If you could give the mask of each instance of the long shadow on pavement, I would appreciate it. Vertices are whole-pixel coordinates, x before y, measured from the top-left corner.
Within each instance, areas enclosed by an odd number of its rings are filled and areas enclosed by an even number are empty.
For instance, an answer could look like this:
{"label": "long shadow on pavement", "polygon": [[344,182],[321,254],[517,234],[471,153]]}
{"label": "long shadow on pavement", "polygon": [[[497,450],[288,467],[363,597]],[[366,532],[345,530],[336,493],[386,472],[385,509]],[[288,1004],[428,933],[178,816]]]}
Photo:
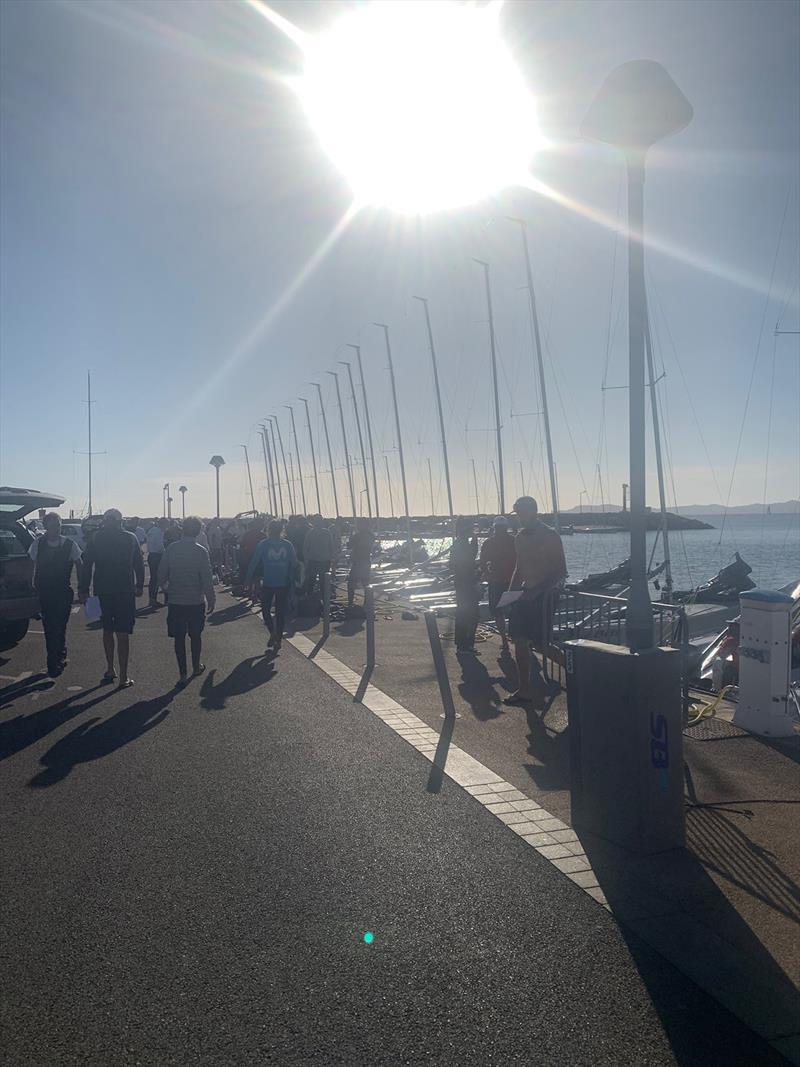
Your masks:
{"label": "long shadow on pavement", "polygon": [[274,656],[270,655],[248,657],[237,664],[228,676],[220,682],[216,682],[216,671],[213,669],[209,671],[204,680],[200,693],[202,707],[209,710],[219,710],[224,709],[229,698],[247,693],[271,680],[275,676]]}
{"label": "long shadow on pavement", "polygon": [[[0,724],[0,761],[17,753],[34,744],[65,723],[91,708],[113,694],[116,690],[110,687],[96,686],[27,715],[19,715]],[[86,696],[100,689],[104,690],[101,695],[87,701]],[[48,687],[40,685],[31,687],[27,692]]]}
{"label": "long shadow on pavement", "polygon": [[251,614],[249,604],[241,601],[222,609],[214,612],[207,620],[209,626],[218,626],[237,619]]}
{"label": "long shadow on pavement", "polygon": [[[167,717],[175,692],[174,688],[158,698],[139,701],[122,709],[109,719],[103,720],[92,718],[55,743],[40,759],[45,768],[31,779],[29,786],[33,788],[47,787],[56,784],[68,776],[77,765],[90,762],[105,757],[138,738],[161,723]],[[92,703],[98,703],[102,697]]]}

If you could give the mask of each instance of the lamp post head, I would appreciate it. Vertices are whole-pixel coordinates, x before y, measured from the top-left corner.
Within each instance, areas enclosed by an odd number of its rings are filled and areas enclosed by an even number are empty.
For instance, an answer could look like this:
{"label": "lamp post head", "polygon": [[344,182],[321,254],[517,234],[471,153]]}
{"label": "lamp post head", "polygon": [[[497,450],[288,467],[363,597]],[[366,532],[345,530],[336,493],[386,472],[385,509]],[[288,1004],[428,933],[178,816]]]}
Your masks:
{"label": "lamp post head", "polygon": [[213,455],[208,463],[218,469],[225,464],[224,458],[218,455]]}
{"label": "lamp post head", "polygon": [[662,65],[652,60],[634,60],[621,65],[610,73],[596,95],[581,125],[581,133],[585,138],[609,144],[628,152],[644,152],[657,141],[686,127],[693,117],[693,110],[689,102]]}
{"label": "lamp post head", "polygon": [[180,485],[178,491],[183,494],[184,494],[188,491],[188,487],[184,486],[186,485]]}

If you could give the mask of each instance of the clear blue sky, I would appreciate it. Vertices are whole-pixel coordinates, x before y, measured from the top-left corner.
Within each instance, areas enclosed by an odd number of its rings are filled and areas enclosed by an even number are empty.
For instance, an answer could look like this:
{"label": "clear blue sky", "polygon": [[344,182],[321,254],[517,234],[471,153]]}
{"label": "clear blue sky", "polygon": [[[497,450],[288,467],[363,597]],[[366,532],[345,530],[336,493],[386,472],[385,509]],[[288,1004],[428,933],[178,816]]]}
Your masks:
{"label": "clear blue sky", "polygon": [[[523,270],[516,233],[502,217],[522,213],[530,222],[535,280],[547,346],[549,384],[562,506],[577,505],[582,488],[599,504],[598,458],[605,499],[618,500],[627,468],[626,391],[601,392],[607,350],[607,385],[625,382],[624,246],[619,245],[613,282],[614,234],[526,191],[513,190],[470,209],[410,222],[380,210],[361,213],[289,301],[280,299],[348,206],[349,190],[320,148],[290,90],[265,73],[297,73],[301,59],[294,45],[245,5],[231,0],[140,2],[2,0],[2,222],[0,482],[61,491],[77,510],[85,505],[86,422],[85,371],[93,375],[96,464],[95,503],[145,515],[160,512],[162,483],[187,484],[189,509],[209,514],[213,506],[212,452],[224,455],[223,512],[248,507],[240,444],[249,444],[258,503],[264,505],[264,470],[255,423],[309,390],[303,383],[323,375],[337,466],[344,462],[330,378],[323,372],[351,354],[346,342],[362,343],[380,463],[389,454],[397,509],[399,489],[382,334],[368,323],[376,319],[391,325],[414,512],[429,511],[427,459],[431,458],[437,509],[445,504],[424,323],[412,293],[428,296],[441,366],[458,510],[474,509],[470,459],[475,458],[482,508],[494,510],[486,314],[477,256],[492,262],[509,497],[520,491],[519,461],[524,463],[526,489],[544,497],[540,419],[533,384]],[[679,260],[653,252],[648,260],[658,364],[663,366],[671,467],[679,503],[727,501],[750,377],[755,375],[730,502],[763,499],[771,399],[767,500],[800,496],[800,360],[797,335],[773,338],[774,323],[797,331],[800,7],[791,1],[541,2],[508,4],[502,15],[504,33],[539,100],[541,127],[555,146],[534,168],[545,181],[612,215],[617,215],[621,169],[614,156],[581,143],[576,129],[607,71],[632,58],[663,62],[694,105],[694,122],[652,154],[647,190],[648,225],[682,251]],[[324,27],[343,7],[331,1],[274,6],[306,30]],[[312,488],[305,430],[299,437],[307,492]],[[358,450],[349,406],[350,451]]]}

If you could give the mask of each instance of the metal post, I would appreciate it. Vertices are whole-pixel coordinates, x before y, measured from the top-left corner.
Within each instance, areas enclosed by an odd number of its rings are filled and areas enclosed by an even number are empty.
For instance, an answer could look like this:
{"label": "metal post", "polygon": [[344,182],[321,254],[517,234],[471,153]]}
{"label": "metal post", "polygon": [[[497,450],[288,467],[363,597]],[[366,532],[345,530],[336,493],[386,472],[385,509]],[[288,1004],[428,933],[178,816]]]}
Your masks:
{"label": "metal post", "polygon": [[274,422],[277,431],[279,444],[287,486],[287,492],[289,499],[290,508],[293,513],[295,512],[294,494],[293,489],[289,481],[288,469],[279,422],[276,416],[271,416]]}
{"label": "metal post", "polygon": [[257,511],[255,504],[255,502],[249,457],[247,446],[244,443],[241,447],[243,448],[245,457],[251,502],[253,512]]}
{"label": "metal post", "polygon": [[366,496],[367,494],[368,515],[372,519],[372,513],[371,494],[369,484],[369,479],[367,469],[365,448],[355,391],[351,363],[344,361],[339,361],[342,365],[346,365],[351,392],[356,422],[362,462]]}
{"label": "metal post", "polygon": [[272,447],[271,453],[274,457],[274,471],[276,478],[276,485],[278,497],[279,509],[279,513],[277,517],[281,518],[285,517],[278,462],[278,456],[277,449],[274,426],[270,418],[268,418]]}
{"label": "metal post", "polygon": [[220,477],[219,470],[219,466],[215,466],[216,503],[216,518],[220,519],[220,486],[219,481]]}
{"label": "metal post", "polygon": [[347,345],[355,349],[357,356],[361,386],[368,440],[369,445],[373,482],[373,487],[375,507],[375,515],[376,519],[380,519],[380,512],[376,471],[375,454],[374,450],[369,409],[362,363],[360,346],[356,345]]}
{"label": "metal post", "polygon": [[261,450],[263,453],[263,473],[266,479],[265,484],[265,488],[267,492],[267,510],[275,514],[272,503],[272,496],[270,492],[270,465],[267,459],[267,437],[263,428],[257,432],[261,440]]}
{"label": "metal post", "polygon": [[370,673],[374,668],[376,660],[375,653],[375,615],[374,592],[372,586],[367,586],[364,595],[364,602],[366,633],[366,653],[367,659],[366,668]]}
{"label": "metal post", "polygon": [[92,421],[91,408],[92,404],[91,397],[91,381],[90,372],[87,370],[87,395],[88,417],[88,513],[91,518],[93,505],[92,496]]}
{"label": "metal post", "polygon": [[430,457],[428,457],[427,462],[429,477],[429,485],[431,508],[431,516],[435,518],[435,509],[433,489],[432,472]]}
{"label": "metal post", "polygon": [[628,317],[629,333],[629,410],[630,430],[629,453],[630,481],[630,546],[631,576],[626,617],[626,628],[629,646],[633,652],[653,647],[654,632],[652,608],[647,580],[646,541],[646,495],[645,344],[646,298],[645,293],[643,231],[644,189],[644,152],[629,152],[627,161],[628,183],[628,263],[629,285]]}
{"label": "metal post", "polygon": [[428,299],[416,296],[412,298],[420,301],[423,305],[429,342],[433,373],[441,440],[442,452],[445,474],[449,512],[449,517],[453,518],[453,507],[450,472],[443,414],[438,373],[438,368],[428,304]]}
{"label": "metal post", "polygon": [[345,463],[352,509],[351,513],[354,519],[357,517],[357,512],[349,453],[349,448],[348,444],[339,383],[338,373],[334,371],[327,371],[334,379],[343,442],[345,458]]}
{"label": "metal post", "polygon": [[339,508],[334,466],[326,415],[322,399],[321,387],[319,383],[310,383],[317,388],[322,417],[330,468],[336,518],[340,518],[340,512]]}
{"label": "metal post", "polygon": [[321,514],[322,510],[316,459],[308,402],[306,398],[300,398],[305,407],[310,447],[315,488],[317,503],[317,511]]}
{"label": "metal post", "polygon": [[294,490],[295,480],[295,474],[293,461],[293,457],[291,452],[288,453],[288,458],[291,480],[291,484]]}
{"label": "metal post", "polygon": [[526,494],[525,486],[524,471],[522,461],[519,461],[520,474],[521,482],[522,495],[525,496]]}
{"label": "metal post", "polygon": [[488,263],[477,259],[474,261],[483,267],[485,283],[489,323],[491,365],[495,416],[495,425],[497,449],[497,467],[499,490],[499,514],[505,514],[504,475],[500,413],[495,336]]}
{"label": "metal post", "polygon": [[437,618],[433,611],[427,610],[424,614],[425,622],[429,640],[441,698],[446,720],[455,718],[455,710],[452,693],[438,629]]}
{"label": "metal post", "polygon": [[663,601],[672,602],[672,577],[666,497],[663,464],[661,447],[660,424],[658,409],[651,334],[648,314],[645,316],[645,345],[648,368],[652,421],[656,459],[660,507],[661,513],[665,571]]}
{"label": "metal post", "polygon": [[476,470],[474,457],[471,461],[473,477],[475,497],[476,507],[476,518],[480,513],[480,508]]}
{"label": "metal post", "polygon": [[297,434],[293,407],[288,405],[284,405],[290,412],[292,431],[295,442],[296,453],[298,464],[298,472],[302,504],[303,514],[307,514],[307,510],[301,461],[299,447],[299,442]]}
{"label": "metal post", "polygon": [[560,531],[559,508],[552,444],[546,387],[540,331],[535,296],[527,235],[527,226],[523,219],[511,219],[520,225],[525,262],[531,321],[534,336],[544,425],[554,524],[555,531]]}
{"label": "metal post", "polygon": [[372,323],[384,330],[385,341],[390,374],[390,378],[396,427],[403,493],[407,530],[407,539],[409,555],[409,562],[413,565],[413,545],[411,529],[411,521],[402,440],[393,363],[389,338],[389,330],[388,325],[379,323]]}
{"label": "metal post", "polygon": [[172,518],[171,509],[171,504],[172,500],[171,496],[170,483],[166,483],[165,489],[166,489],[167,518],[170,519]]}
{"label": "metal post", "polygon": [[328,638],[330,631],[330,590],[331,580],[329,571],[325,571],[322,576],[323,600],[323,641]]}

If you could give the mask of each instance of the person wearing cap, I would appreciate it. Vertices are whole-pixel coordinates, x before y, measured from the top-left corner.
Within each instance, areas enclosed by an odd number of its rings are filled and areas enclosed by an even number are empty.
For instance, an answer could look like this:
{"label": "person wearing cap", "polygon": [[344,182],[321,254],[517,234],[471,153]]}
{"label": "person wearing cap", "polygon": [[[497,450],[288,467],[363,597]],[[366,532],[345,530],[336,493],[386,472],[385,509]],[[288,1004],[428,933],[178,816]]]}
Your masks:
{"label": "person wearing cap", "polygon": [[505,516],[497,516],[494,521],[492,534],[482,543],[480,554],[480,565],[482,573],[488,584],[488,598],[490,613],[494,617],[502,643],[503,650],[507,651],[509,647],[506,631],[505,613],[502,609],[498,610],[498,603],[501,597],[509,588],[516,566],[516,554],[515,541],[508,529],[508,522]]}
{"label": "person wearing cap", "polygon": [[145,575],[141,550],[136,536],[123,528],[121,511],[111,508],[104,513],[103,525],[96,533],[85,551],[79,586],[79,600],[85,604],[93,580],[94,591],[100,602],[103,633],[103,642],[107,665],[103,683],[111,683],[117,676],[114,669],[115,641],[119,664],[119,689],[134,685],[128,674],[129,642],[135,623],[136,597],[142,595]]}
{"label": "person wearing cap", "polygon": [[464,655],[477,655],[474,645],[479,616],[479,594],[476,561],[478,546],[474,534],[474,521],[462,517],[456,521],[456,534],[449,556],[450,570],[453,576],[456,605],[454,636],[457,653]]}
{"label": "person wearing cap", "polygon": [[513,508],[521,527],[515,538],[516,564],[510,588],[522,591],[522,596],[511,605],[509,613],[509,635],[513,643],[518,673],[518,689],[504,700],[506,704],[528,704],[532,701],[531,678],[532,655],[531,646],[542,651],[547,643],[554,591],[567,575],[567,570],[562,541],[558,533],[539,519],[537,502],[533,497],[523,496],[516,501]]}
{"label": "person wearing cap", "polygon": [[35,565],[34,584],[40,603],[47,658],[47,673],[52,679],[60,676],[67,664],[66,632],[74,596],[71,581],[71,573],[74,565],[80,580],[81,551],[75,542],[61,534],[61,517],[52,511],[43,519],[45,534],[31,543],[29,555]]}

